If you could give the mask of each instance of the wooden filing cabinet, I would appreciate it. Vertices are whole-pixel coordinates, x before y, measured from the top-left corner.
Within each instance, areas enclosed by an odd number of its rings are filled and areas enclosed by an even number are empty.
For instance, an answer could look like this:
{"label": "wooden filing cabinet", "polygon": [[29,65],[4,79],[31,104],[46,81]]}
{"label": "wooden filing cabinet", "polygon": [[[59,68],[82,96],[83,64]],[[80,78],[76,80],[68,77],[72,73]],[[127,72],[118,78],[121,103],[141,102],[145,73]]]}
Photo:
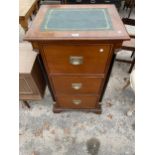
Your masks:
{"label": "wooden filing cabinet", "polygon": [[53,92],[56,103],[54,105],[53,112],[59,112],[69,110],[76,110],[91,111],[97,113],[101,113],[101,107],[100,102],[108,81],[112,64],[114,57],[114,50],[121,47],[122,41],[130,39],[114,5],[47,5],[41,7],[31,27],[26,34],[25,40],[31,41],[34,49],[38,49],[41,54],[48,76],[49,82]]}

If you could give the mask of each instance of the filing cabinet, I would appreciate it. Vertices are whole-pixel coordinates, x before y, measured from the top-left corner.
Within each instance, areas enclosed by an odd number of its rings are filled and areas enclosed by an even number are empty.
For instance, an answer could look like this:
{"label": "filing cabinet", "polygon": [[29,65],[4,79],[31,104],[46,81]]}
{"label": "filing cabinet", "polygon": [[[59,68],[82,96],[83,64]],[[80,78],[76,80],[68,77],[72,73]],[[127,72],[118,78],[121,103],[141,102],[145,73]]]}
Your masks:
{"label": "filing cabinet", "polygon": [[34,49],[38,49],[41,55],[45,67],[48,74],[48,78],[54,95],[55,101],[53,109],[54,112],[58,112],[70,110],[80,110],[90,112],[101,113],[101,105],[100,103],[108,82],[113,61],[114,56],[114,50],[121,47],[123,40],[128,40],[130,39],[114,5],[47,5],[49,6],[43,5],[40,9],[31,27],[26,34],[25,40],[30,41],[32,44]]}

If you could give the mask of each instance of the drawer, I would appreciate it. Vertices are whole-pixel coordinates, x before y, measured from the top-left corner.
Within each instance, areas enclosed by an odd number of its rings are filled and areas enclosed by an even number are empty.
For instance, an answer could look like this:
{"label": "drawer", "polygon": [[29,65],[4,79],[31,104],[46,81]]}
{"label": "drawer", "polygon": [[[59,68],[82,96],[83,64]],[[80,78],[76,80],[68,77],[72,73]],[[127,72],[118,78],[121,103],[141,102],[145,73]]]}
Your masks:
{"label": "drawer", "polygon": [[[23,77],[20,77],[19,80],[19,94],[33,94],[34,92],[34,90],[32,86],[32,81],[30,77],[25,77],[27,78]],[[31,81],[31,85],[30,83]]]}
{"label": "drawer", "polygon": [[59,105],[61,108],[74,109],[84,109],[95,108],[98,100],[98,97],[96,96],[82,96],[78,95],[80,96],[76,95],[65,95],[63,96],[57,96],[57,101]]}
{"label": "drawer", "polygon": [[37,90],[37,86],[35,82],[35,81],[31,75],[27,74],[20,74],[19,77],[19,94],[22,95],[34,95],[39,93],[38,88]]}
{"label": "drawer", "polygon": [[68,94],[66,93],[73,94],[79,94],[83,93],[82,94],[86,93],[89,94],[98,94],[100,90],[102,80],[104,79],[100,78],[96,78],[92,77],[94,78],[80,77],[82,76],[77,77],[71,76],[73,77],[67,76],[53,76],[52,78],[53,84],[56,94]]}
{"label": "drawer", "polygon": [[108,57],[110,53],[111,49],[111,45],[89,45],[85,46],[75,45],[66,45],[68,46],[62,45],[43,45],[45,60],[50,73],[54,74],[63,73],[69,73],[76,74],[74,73],[85,74],[95,74],[93,73],[103,74],[105,70],[107,63]]}
{"label": "drawer", "polygon": [[19,77],[19,96],[20,100],[24,100],[31,99],[31,100],[36,99],[41,99],[41,97],[39,91],[35,82],[32,76],[31,75],[27,75],[26,73],[26,75],[20,74]]}

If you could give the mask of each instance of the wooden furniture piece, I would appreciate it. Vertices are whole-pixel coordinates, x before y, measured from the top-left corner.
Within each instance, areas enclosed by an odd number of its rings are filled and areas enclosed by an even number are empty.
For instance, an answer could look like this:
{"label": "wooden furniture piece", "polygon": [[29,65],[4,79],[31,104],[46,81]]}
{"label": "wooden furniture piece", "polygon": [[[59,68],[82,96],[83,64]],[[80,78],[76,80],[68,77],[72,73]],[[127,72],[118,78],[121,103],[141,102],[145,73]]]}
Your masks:
{"label": "wooden furniture piece", "polygon": [[125,85],[122,90],[124,90],[130,85],[133,91],[135,92],[135,70],[132,70],[131,75],[130,73],[130,77],[127,81]]}
{"label": "wooden furniture piece", "polygon": [[[130,85],[130,86],[135,94],[135,70],[132,70],[132,71],[129,78],[126,83],[122,90],[124,91],[129,85]],[[127,116],[132,116],[133,112],[134,114],[135,109],[135,105],[132,105],[128,111],[127,112]]]}
{"label": "wooden furniture piece", "polygon": [[128,33],[129,33],[129,34],[131,38],[135,38],[135,31],[133,31],[133,28],[131,32],[129,28],[128,27],[128,26],[132,26],[134,29],[135,25],[135,19],[126,18],[122,18],[123,23],[124,23]]}
{"label": "wooden furniture piece", "polygon": [[31,27],[26,33],[25,40],[30,41],[32,44],[34,49],[39,49],[47,72],[51,87],[53,91],[56,102],[53,109],[54,112],[59,112],[69,110],[76,110],[91,111],[97,113],[101,113],[101,107],[100,103],[109,78],[114,58],[114,50],[121,47],[123,40],[129,40],[130,38],[124,26],[114,5],[42,5]]}
{"label": "wooden furniture piece", "polygon": [[63,0],[63,3],[66,4],[115,4],[115,6],[119,9],[121,6],[121,0]]}
{"label": "wooden furniture piece", "polygon": [[19,22],[21,26],[22,26],[25,31],[25,33],[28,29],[28,19],[31,18],[31,15],[38,10],[39,6],[39,4],[38,6],[39,0],[19,0]]}
{"label": "wooden furniture piece", "polygon": [[38,55],[36,52],[32,51],[32,47],[30,43],[26,42],[23,42],[19,44],[19,99],[22,100],[27,107],[30,108],[30,107],[27,101],[30,100],[38,100],[42,99],[43,96],[45,91],[46,83],[43,76],[38,59]]}
{"label": "wooden furniture piece", "polygon": [[[131,64],[130,69],[129,67],[128,73],[132,73],[131,72],[135,64],[135,35],[132,31],[128,31],[128,32],[131,38],[129,41],[124,41],[121,48],[123,50],[131,51],[132,52],[131,56],[131,60],[121,59],[117,58],[116,61],[118,61]],[[135,26],[135,20],[133,19],[123,18],[122,20],[125,25],[131,26]],[[126,27],[127,29],[128,30],[128,27]]]}
{"label": "wooden furniture piece", "polygon": [[131,13],[133,9],[135,6],[135,0],[125,0],[124,7],[123,5],[123,10],[126,9],[127,10],[129,8],[128,18],[130,18]]}

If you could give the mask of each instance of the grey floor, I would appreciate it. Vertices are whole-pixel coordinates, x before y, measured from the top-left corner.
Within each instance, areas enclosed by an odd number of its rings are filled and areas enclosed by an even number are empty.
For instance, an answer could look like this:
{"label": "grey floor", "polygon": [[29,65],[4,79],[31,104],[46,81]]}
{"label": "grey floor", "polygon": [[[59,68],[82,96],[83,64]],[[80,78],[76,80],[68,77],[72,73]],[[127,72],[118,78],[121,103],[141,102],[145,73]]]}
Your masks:
{"label": "grey floor", "polygon": [[[98,155],[134,155],[134,112],[131,116],[127,116],[128,111],[134,108],[134,94],[131,88],[127,87],[125,90],[121,90],[126,83],[126,81],[129,77],[129,73],[128,75],[127,72],[129,65],[127,64],[115,62],[114,66],[108,85],[107,89],[102,102],[102,114],[98,115],[93,113],[73,112],[66,112],[58,114],[54,114],[52,111],[52,100],[48,90],[46,91],[46,95],[42,101],[35,101],[31,102],[31,108],[30,110],[20,104],[20,155]],[[96,150],[95,153],[89,153],[92,149],[98,149],[98,154]],[[93,148],[93,143],[97,144],[98,148]],[[87,142],[91,146],[87,147]]]}
{"label": "grey floor", "polygon": [[[126,83],[129,78],[129,74],[127,72],[129,68],[129,64],[119,63],[121,62],[115,62],[109,82],[102,102],[102,114],[98,115],[93,113],[75,112],[65,112],[58,114],[53,114],[52,109],[53,103],[48,88],[46,92],[44,99],[40,101],[34,101],[30,102],[31,108],[30,110],[25,107],[21,104],[19,104],[20,120],[19,128],[20,132],[19,134],[20,142],[20,155],[134,155],[135,136],[135,132],[134,130],[135,126],[134,122],[135,118],[135,114],[128,116],[127,112],[134,109],[134,93],[130,87],[130,86],[123,90],[122,89]],[[127,57],[130,54],[124,54],[122,52],[121,56]]]}

